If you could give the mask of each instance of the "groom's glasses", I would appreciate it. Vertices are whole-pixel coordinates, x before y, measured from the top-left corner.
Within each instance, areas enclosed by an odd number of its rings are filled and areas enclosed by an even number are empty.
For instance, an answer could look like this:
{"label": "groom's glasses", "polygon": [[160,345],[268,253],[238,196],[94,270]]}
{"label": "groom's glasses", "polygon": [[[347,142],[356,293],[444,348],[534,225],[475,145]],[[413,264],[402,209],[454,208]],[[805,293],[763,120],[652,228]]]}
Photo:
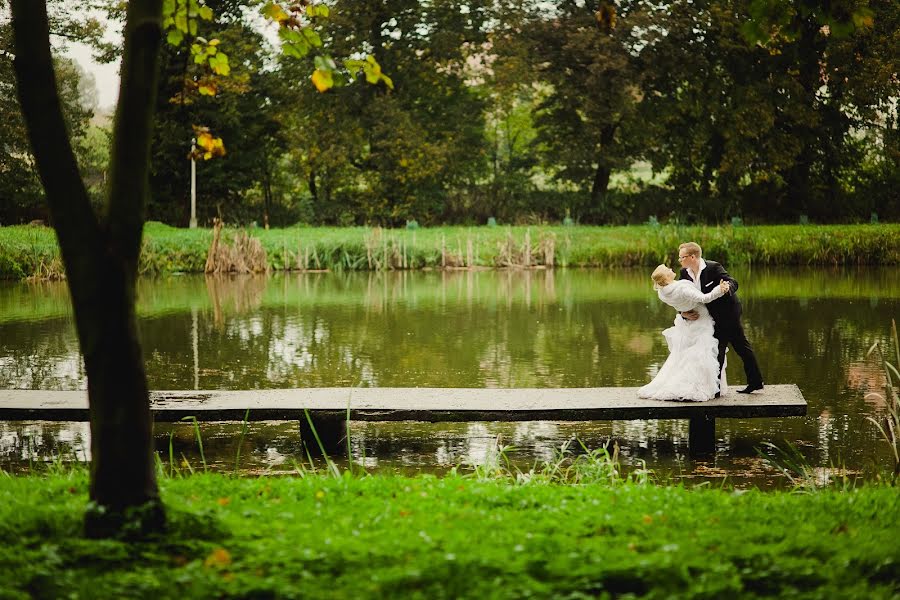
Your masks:
{"label": "groom's glasses", "polygon": [[679,262],[680,261],[682,261],[688,257],[690,255],[682,255],[678,257]]}

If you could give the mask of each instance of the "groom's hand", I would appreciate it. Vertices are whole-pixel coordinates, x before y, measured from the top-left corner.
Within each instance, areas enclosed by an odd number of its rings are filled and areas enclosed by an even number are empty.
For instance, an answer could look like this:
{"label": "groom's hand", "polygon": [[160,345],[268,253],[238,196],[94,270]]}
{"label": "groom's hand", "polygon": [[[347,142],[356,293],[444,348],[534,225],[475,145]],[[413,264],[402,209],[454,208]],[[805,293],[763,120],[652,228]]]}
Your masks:
{"label": "groom's hand", "polygon": [[685,311],[680,313],[683,318],[692,321],[696,321],[699,317],[699,313],[693,309],[689,311]]}

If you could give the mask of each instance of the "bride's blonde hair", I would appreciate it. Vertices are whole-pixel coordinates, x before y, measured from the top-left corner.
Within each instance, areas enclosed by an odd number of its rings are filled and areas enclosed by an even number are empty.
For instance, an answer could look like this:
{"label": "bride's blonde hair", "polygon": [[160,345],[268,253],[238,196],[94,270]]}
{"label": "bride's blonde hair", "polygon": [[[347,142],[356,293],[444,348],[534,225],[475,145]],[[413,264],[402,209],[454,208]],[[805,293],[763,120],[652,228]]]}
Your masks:
{"label": "bride's blonde hair", "polygon": [[664,287],[670,283],[669,276],[669,268],[664,264],[659,264],[655,269],[651,275],[651,278],[657,286]]}

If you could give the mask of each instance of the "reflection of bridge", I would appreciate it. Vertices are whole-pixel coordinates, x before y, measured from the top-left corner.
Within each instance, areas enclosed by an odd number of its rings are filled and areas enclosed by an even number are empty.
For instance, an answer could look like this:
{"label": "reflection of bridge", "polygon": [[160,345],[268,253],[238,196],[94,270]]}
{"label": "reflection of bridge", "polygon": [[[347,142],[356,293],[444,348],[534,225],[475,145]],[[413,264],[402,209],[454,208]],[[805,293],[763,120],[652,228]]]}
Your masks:
{"label": "reflection of bridge", "polygon": [[[798,387],[791,385],[768,385],[763,392],[740,396],[733,390],[721,398],[701,403],[646,400],[637,398],[637,388],[522,388],[518,389],[450,388],[311,388],[229,391],[151,391],[151,410],[156,421],[174,422],[193,417],[199,421],[298,420],[305,425],[307,412],[324,443],[335,446],[344,437],[346,421],[419,421],[434,422],[485,421],[577,421],[610,420],[685,419],[690,420],[689,445],[693,453],[711,452],[715,447],[715,418],[764,418],[806,415],[807,404]],[[85,421],[89,419],[86,391],[0,390],[0,420]]]}

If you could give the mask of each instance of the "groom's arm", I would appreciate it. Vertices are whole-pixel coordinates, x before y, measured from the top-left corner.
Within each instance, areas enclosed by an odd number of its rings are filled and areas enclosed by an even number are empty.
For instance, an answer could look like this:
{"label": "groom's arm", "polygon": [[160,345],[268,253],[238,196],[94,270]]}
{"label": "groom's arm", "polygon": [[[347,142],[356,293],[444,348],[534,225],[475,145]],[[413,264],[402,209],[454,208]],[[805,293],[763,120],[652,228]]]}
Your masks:
{"label": "groom's arm", "polygon": [[718,284],[723,280],[727,281],[729,284],[729,291],[728,293],[732,295],[736,293],[738,289],[738,283],[725,269],[721,264],[718,263],[713,280]]}

